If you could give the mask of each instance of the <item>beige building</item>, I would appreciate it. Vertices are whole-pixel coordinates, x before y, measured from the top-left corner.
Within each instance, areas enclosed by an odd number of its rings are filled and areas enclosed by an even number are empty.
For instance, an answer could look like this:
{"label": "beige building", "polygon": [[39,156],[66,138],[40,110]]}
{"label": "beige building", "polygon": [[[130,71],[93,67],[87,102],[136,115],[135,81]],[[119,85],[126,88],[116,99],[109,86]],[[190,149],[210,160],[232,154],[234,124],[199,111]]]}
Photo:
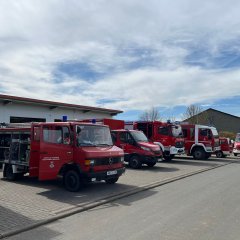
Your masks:
{"label": "beige building", "polygon": [[212,126],[216,127],[219,132],[221,131],[225,131],[235,133],[240,132],[240,117],[236,116],[223,112],[210,108],[188,119],[184,120],[184,122],[189,122],[192,120],[193,120],[199,124],[209,125]]}
{"label": "beige building", "polygon": [[70,104],[58,102],[48,101],[21,97],[5,95],[0,94],[0,123],[13,123],[36,122],[48,122],[61,121],[63,118],[63,116],[67,116],[67,120],[91,119],[104,118],[111,118],[113,116],[123,112],[118,110],[102,108],[98,107],[85,106],[76,104]]}

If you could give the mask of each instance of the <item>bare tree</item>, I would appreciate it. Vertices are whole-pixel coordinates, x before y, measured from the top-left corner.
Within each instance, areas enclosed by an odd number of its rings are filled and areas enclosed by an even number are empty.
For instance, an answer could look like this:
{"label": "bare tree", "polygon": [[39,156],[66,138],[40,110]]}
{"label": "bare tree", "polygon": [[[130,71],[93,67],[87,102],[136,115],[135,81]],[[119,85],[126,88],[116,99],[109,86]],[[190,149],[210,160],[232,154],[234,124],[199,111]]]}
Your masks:
{"label": "bare tree", "polygon": [[207,112],[204,112],[201,106],[192,104],[193,105],[188,106],[185,113],[183,115],[183,120],[184,120],[188,122],[194,124],[206,124],[208,123],[208,119]]}
{"label": "bare tree", "polygon": [[145,111],[139,116],[139,120],[144,121],[152,121],[161,120],[160,114],[159,110],[155,107],[153,107],[150,109]]}

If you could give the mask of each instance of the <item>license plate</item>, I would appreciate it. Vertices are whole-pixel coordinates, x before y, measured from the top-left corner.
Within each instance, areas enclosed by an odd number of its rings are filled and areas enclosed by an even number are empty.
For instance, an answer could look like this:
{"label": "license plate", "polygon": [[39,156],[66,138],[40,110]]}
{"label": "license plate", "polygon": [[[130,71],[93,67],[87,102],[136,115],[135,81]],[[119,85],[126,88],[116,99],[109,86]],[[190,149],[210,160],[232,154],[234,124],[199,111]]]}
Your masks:
{"label": "license plate", "polygon": [[109,175],[113,175],[117,174],[117,171],[115,170],[113,171],[108,171],[107,173],[108,177]]}

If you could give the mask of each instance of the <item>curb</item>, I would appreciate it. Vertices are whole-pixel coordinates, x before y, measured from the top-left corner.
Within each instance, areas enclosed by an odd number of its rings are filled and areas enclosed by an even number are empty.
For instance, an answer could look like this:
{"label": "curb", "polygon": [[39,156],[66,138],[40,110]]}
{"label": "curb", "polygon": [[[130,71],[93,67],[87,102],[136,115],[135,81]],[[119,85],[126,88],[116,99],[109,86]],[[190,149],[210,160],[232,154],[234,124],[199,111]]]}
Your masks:
{"label": "curb", "polygon": [[38,222],[18,229],[12,230],[6,232],[0,233],[0,239],[1,239],[15,235],[23,232],[28,231],[33,229],[53,222],[60,219],[65,218],[78,213],[86,211],[105,204],[113,201],[145,191],[160,186],[186,178],[195,175],[215,169],[221,167],[231,164],[235,162],[230,160],[229,163],[219,164],[213,167],[208,168],[199,170],[192,172],[180,175],[172,178],[168,178],[160,181],[153,182],[149,184],[139,186],[127,191],[119,193],[119,194],[107,197],[103,199],[101,199],[96,202],[92,202],[87,204],[83,206],[75,207],[74,209],[66,210],[65,212]]}

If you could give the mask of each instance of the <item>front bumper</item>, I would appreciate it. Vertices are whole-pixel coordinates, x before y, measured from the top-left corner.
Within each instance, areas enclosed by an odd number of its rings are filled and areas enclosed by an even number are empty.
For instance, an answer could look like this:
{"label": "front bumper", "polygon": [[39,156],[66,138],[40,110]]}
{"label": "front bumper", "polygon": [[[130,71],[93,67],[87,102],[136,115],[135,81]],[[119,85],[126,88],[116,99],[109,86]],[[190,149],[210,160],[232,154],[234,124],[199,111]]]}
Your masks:
{"label": "front bumper", "polygon": [[233,149],[233,153],[238,154],[240,154],[240,150],[238,149]]}
{"label": "front bumper", "polygon": [[217,152],[215,151],[220,151],[221,149],[221,147],[219,145],[218,147],[214,147],[214,151]]}
{"label": "front bumper", "polygon": [[[107,170],[108,171],[94,172],[83,173],[84,178],[86,178],[90,180],[92,179],[96,179],[98,181],[105,180],[113,178],[120,177],[125,171],[125,167],[123,167],[123,168]],[[116,171],[116,174],[114,174],[108,175],[109,171],[110,172],[112,171]]]}
{"label": "front bumper", "polygon": [[170,155],[180,155],[185,153],[185,151],[184,147],[182,148],[177,148],[173,146],[170,148]]}

